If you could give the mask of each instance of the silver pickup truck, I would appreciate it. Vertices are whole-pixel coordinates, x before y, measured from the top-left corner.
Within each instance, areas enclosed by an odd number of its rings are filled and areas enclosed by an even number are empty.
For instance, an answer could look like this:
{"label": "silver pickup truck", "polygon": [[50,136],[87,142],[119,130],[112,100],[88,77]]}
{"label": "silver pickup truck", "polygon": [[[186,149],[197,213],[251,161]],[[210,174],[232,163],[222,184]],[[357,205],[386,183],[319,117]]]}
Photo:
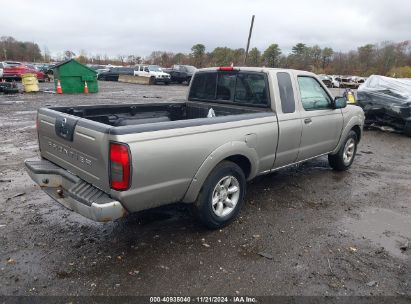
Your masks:
{"label": "silver pickup truck", "polygon": [[243,204],[246,191],[246,182],[259,175],[267,173],[323,155],[328,155],[330,166],[336,170],[345,170],[351,166],[362,134],[364,115],[360,107],[347,105],[345,98],[334,98],[316,75],[303,71],[262,68],[238,68],[223,67],[198,70],[192,80],[186,101],[181,102],[39,108],[37,119],[37,126],[41,161],[26,161],[27,170],[32,179],[50,196],[68,208],[94,221],[110,221],[124,216],[128,213],[176,202],[192,203],[200,220],[209,228],[218,228],[228,224],[237,216]]}

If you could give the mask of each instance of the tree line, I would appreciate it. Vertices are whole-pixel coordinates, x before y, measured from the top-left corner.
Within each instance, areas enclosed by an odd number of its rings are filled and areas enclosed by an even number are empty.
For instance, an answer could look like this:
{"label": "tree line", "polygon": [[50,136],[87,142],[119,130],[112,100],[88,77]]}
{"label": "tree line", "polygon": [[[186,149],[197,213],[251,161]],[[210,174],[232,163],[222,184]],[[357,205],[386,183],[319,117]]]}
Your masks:
{"label": "tree line", "polygon": [[156,64],[164,67],[168,67],[174,64],[186,64],[193,65],[199,68],[213,66],[228,66],[232,64],[236,66],[247,66],[289,68],[311,71],[318,74],[323,73],[328,74],[368,76],[374,74],[401,77],[411,77],[411,41],[395,42],[383,42],[376,44],[367,44],[347,52],[336,51],[329,47],[321,47],[317,45],[310,46],[303,43],[298,43],[292,47],[291,51],[287,53],[283,52],[278,44],[273,43],[264,50],[260,50],[255,47],[250,50],[245,63],[246,54],[243,48],[234,49],[227,47],[217,47],[210,51],[207,50],[205,45],[200,43],[193,45],[189,53],[176,53],[164,51],[155,51],[145,58],[137,55],[119,55],[114,57],[98,54],[90,55],[83,49],[78,55],[69,49],[52,58],[46,46],[42,52],[38,45],[32,42],[17,41],[12,37],[0,37],[0,60],[15,60],[33,62],[49,62],[53,60],[59,61],[70,58],[75,58],[83,63],[97,64],[132,65],[143,63]]}

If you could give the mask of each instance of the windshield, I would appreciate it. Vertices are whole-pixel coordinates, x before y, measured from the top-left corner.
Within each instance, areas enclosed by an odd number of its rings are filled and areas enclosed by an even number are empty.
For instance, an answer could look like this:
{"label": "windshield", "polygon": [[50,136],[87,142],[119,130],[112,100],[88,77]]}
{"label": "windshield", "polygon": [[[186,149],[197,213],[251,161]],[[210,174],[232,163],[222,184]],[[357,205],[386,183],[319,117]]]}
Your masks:
{"label": "windshield", "polygon": [[150,65],[149,68],[150,71],[155,72],[162,72],[161,66],[160,68],[158,65]]}
{"label": "windshield", "polygon": [[186,68],[188,72],[193,73],[197,70],[196,69],[194,66],[185,66],[185,68]]}

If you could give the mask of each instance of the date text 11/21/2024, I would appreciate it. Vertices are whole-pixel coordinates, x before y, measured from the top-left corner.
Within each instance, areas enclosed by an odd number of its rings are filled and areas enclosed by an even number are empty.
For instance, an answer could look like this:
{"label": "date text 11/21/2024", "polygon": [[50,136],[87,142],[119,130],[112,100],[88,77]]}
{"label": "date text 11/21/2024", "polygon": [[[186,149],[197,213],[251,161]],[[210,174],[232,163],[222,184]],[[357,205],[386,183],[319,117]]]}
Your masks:
{"label": "date text 11/21/2024", "polygon": [[227,296],[209,296],[189,297],[185,297],[150,297],[150,303],[256,303],[258,302],[255,297],[241,296],[225,297]]}

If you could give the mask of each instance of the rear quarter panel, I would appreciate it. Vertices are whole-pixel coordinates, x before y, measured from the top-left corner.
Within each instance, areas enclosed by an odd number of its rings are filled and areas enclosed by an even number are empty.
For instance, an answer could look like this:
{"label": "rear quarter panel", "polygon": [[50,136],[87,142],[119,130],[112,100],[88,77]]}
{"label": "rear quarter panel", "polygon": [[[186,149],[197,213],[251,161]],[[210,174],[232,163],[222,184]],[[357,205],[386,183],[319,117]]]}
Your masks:
{"label": "rear quarter panel", "polygon": [[[185,195],[195,175],[199,173],[199,169],[202,168],[201,176],[206,177],[215,165],[224,156],[240,154],[243,149],[249,158],[253,156],[254,172],[264,171],[271,168],[274,160],[278,134],[277,129],[276,117],[273,113],[267,117],[201,126],[197,126],[184,128],[134,134],[112,136],[111,140],[128,143],[131,152],[133,170],[130,190],[122,192],[111,190],[112,197],[119,199],[128,210],[133,212],[169,203],[181,201]],[[223,154],[216,154],[216,158],[207,165],[202,167],[212,153],[224,145],[228,146]],[[191,196],[196,197],[205,178],[198,181],[198,186]],[[256,134],[256,139],[247,145],[246,138],[250,134]]]}

